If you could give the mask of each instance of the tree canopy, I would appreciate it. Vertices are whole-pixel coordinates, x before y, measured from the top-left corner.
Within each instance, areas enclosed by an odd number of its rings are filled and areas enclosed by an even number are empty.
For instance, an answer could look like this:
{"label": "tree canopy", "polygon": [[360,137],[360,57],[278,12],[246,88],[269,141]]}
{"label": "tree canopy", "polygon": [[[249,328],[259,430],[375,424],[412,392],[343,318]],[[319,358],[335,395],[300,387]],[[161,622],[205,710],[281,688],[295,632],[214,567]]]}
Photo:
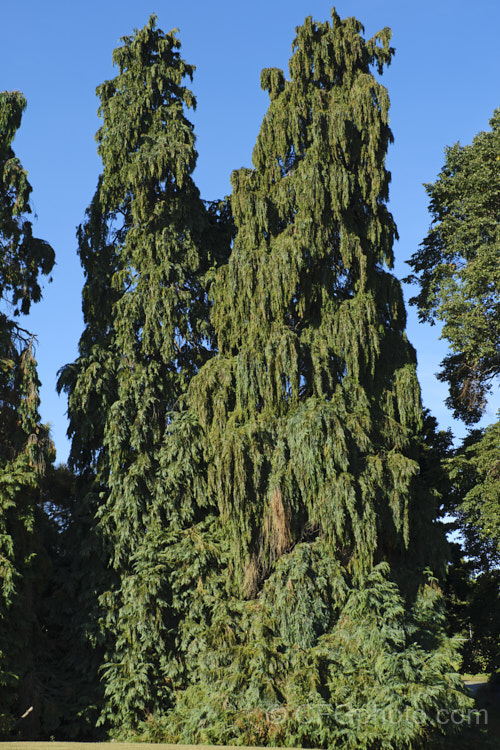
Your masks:
{"label": "tree canopy", "polygon": [[[449,385],[448,405],[454,409],[454,414],[470,426],[478,421],[485,411],[488,396],[500,372],[500,267],[498,261],[500,246],[499,224],[500,216],[500,110],[496,110],[490,122],[491,130],[479,133],[469,145],[463,146],[458,143],[447,149],[445,165],[436,182],[426,186],[433,223],[425,239],[410,261],[414,273],[408,279],[420,285],[420,293],[410,301],[417,306],[420,320],[443,323],[442,336],[450,342],[451,353],[443,360],[443,367],[439,377]],[[455,490],[455,509],[462,519],[464,531],[470,543],[470,554],[475,555],[477,533],[500,552],[500,488],[498,466],[499,424],[493,424],[484,431],[472,432],[449,465]]]}
{"label": "tree canopy", "polygon": [[[458,505],[484,550],[483,529],[491,543],[498,531],[496,472],[497,425],[469,441],[448,465],[451,439],[422,408],[415,353],[405,334],[406,316],[401,286],[392,272],[397,228],[388,206],[389,95],[380,80],[394,53],[388,27],[366,40],[362,23],[332,11],[330,21],[307,19],[296,29],[288,71],[263,69],[260,86],[270,97],[249,167],[232,172],[232,194],[220,201],[203,201],[193,177],[197,159],[194,128],[188,117],[197,103],[190,87],[195,68],[182,58],[177,31],[161,32],[153,15],[112,53],[117,75],[98,87],[100,125],[96,138],[103,169],[76,238],[85,279],[82,295],[84,326],[76,359],[61,369],[57,387],[68,395],[70,466],[52,469],[52,445],[38,415],[38,387],[32,337],[15,322],[41,295],[40,277],[53,268],[53,250],[31,232],[28,179],[11,146],[26,101],[17,93],[0,96],[0,302],[0,436],[0,735],[33,702],[32,734],[82,740],[104,738],[171,742],[393,750],[453,746],[461,725],[440,718],[472,707],[459,674],[459,639],[448,634],[447,617],[463,632],[465,598],[477,605],[498,579],[484,577],[472,596],[459,564],[446,607],[442,594],[448,552],[441,516]],[[444,366],[455,408],[470,424],[479,416],[494,370],[494,331],[489,343],[480,338],[477,321],[494,314],[495,180],[475,175],[487,152],[493,176],[494,144],[487,134],[469,149],[449,149],[445,171],[429,190],[435,223],[412,263],[422,293],[416,299],[422,319],[442,319],[456,359]],[[499,651],[490,619],[484,623],[481,658],[490,666]],[[475,293],[481,310],[467,318],[459,337],[455,315],[467,315]],[[488,288],[479,257],[484,255],[491,278]],[[470,197],[490,186],[492,196]]]}
{"label": "tree canopy", "polygon": [[0,281],[0,298],[11,305],[14,315],[29,313],[31,303],[41,299],[40,275],[48,275],[54,264],[54,252],[48,243],[33,236],[32,224],[28,217],[32,213],[29,201],[32,190],[26,171],[13,151],[12,142],[21,123],[22,114],[26,106],[26,101],[22,94],[15,92],[0,92],[0,262],[2,271]]}
{"label": "tree canopy", "polygon": [[[442,335],[450,344],[451,353],[445,357],[438,377],[449,385],[448,407],[469,426],[475,424],[485,413],[489,396],[497,383],[500,372],[500,276],[498,259],[500,250],[499,222],[500,170],[500,110],[496,110],[490,122],[490,130],[478,134],[469,145],[456,144],[446,149],[444,166],[435,183],[426,185],[432,224],[427,236],[409,262],[414,272],[407,280],[419,285],[420,291],[409,303],[416,305],[421,321],[442,323]],[[460,532],[464,558],[456,554],[448,576],[448,605],[451,625],[464,634],[463,652],[465,668],[469,670],[494,670],[499,665],[500,643],[495,617],[500,603],[498,584],[498,566],[500,559],[500,479],[499,468],[500,422],[483,429],[471,430],[462,443],[443,461],[449,476],[448,510],[455,517],[455,527]]]}
{"label": "tree canopy", "polygon": [[[386,205],[390,178],[384,163],[391,136],[388,121],[389,95],[375,77],[392,58],[389,29],[365,41],[361,24],[353,18],[342,20],[333,10],[331,22],[318,23],[309,18],[296,31],[287,79],[281,70],[264,69],[260,82],[271,98],[253,153],[253,168],[233,172],[231,202],[236,232],[230,259],[214,278],[212,316],[219,351],[193,377],[166,434],[162,479],[170,500],[168,517],[179,538],[195,533],[207,564],[185,569],[183,599],[191,616],[178,621],[178,643],[186,654],[186,681],[174,683],[174,705],[164,718],[152,715],[149,731],[169,741],[326,746],[343,741],[349,748],[418,743],[422,730],[410,721],[390,738],[383,723],[348,727],[330,709],[343,697],[355,713],[368,703],[374,716],[383,704],[397,711],[432,704],[431,681],[444,703],[460,693],[458,675],[453,676],[455,647],[441,631],[438,596],[423,571],[429,564],[439,570],[444,538],[436,522],[436,500],[420,473],[420,437],[423,419],[414,352],[403,333],[406,320],[400,285],[390,272],[396,227]],[[408,692],[388,698],[382,688],[391,673],[398,682],[404,673]],[[355,677],[369,672],[382,653],[373,682]],[[159,555],[169,560],[167,546],[157,537]],[[312,713],[305,723],[298,718],[305,704]],[[268,720],[273,710],[282,712],[283,721]],[[179,588],[175,571],[168,579],[175,592]],[[425,732],[439,729],[429,716]],[[135,567],[143,569],[146,546]]]}
{"label": "tree canopy", "polygon": [[414,273],[407,279],[420,285],[420,293],[409,302],[417,306],[420,319],[432,323],[438,321],[443,324],[442,335],[450,344],[451,352],[443,361],[439,378],[449,384],[450,393],[447,403],[454,411],[455,416],[470,424],[476,423],[484,412],[487,395],[500,372],[500,273],[498,265],[500,204],[500,110],[496,110],[490,122],[491,130],[479,133],[470,145],[455,144],[447,149],[445,165],[436,182],[425,185],[430,201],[429,208],[433,221],[427,236],[409,262]]}

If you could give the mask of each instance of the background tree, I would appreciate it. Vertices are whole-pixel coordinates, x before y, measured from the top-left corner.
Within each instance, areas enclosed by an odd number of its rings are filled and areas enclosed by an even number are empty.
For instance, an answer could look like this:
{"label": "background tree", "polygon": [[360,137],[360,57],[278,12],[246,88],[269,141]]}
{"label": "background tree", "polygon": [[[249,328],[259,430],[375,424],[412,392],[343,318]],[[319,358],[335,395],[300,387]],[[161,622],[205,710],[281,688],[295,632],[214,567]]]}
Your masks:
{"label": "background tree", "polygon": [[[450,344],[451,352],[443,361],[439,378],[449,384],[448,406],[468,425],[475,424],[484,413],[487,401],[500,372],[500,341],[499,330],[500,290],[499,235],[500,203],[500,110],[496,110],[490,122],[491,130],[479,133],[470,145],[463,146],[458,143],[446,150],[445,164],[435,183],[426,185],[433,222],[427,236],[409,262],[414,272],[407,280],[419,285],[420,293],[410,301],[417,306],[421,321],[443,323],[442,335]],[[485,614],[498,608],[498,567],[500,548],[499,422],[481,430],[471,430],[461,445],[446,462],[450,478],[449,509],[456,517],[468,563],[458,561],[450,576],[464,582],[468,575],[468,590],[462,598],[462,619],[467,621],[465,655],[465,666],[472,671],[500,668],[498,627],[492,626]]]}
{"label": "background tree", "polygon": [[[490,122],[491,130],[479,133],[470,145],[463,146],[458,143],[446,150],[446,163],[436,182],[426,186],[433,223],[420,248],[409,262],[414,272],[407,280],[420,285],[420,293],[410,301],[417,306],[420,319],[433,324],[436,320],[443,323],[442,336],[449,341],[452,353],[444,359],[440,378],[449,384],[450,394],[448,404],[465,423],[471,425],[478,421],[485,409],[487,396],[500,372],[499,311],[500,307],[499,220],[500,175],[498,165],[500,158],[500,110],[496,110]],[[452,475],[461,495],[460,508],[464,521],[475,527],[484,539],[490,538],[499,550],[500,488],[498,481],[498,425],[492,425],[484,431],[471,432],[452,465]]]}
{"label": "background tree", "polygon": [[37,621],[39,600],[44,581],[46,559],[41,528],[43,524],[42,487],[46,466],[53,458],[53,448],[46,428],[40,424],[38,388],[33,336],[17,323],[16,316],[29,313],[31,303],[41,299],[40,276],[48,274],[54,263],[54,252],[47,243],[33,236],[29,202],[31,190],[26,171],[13,151],[12,143],[20,124],[26,101],[20,92],[1,92],[0,97],[0,435],[0,703],[1,708],[0,725],[8,726],[32,706],[33,712],[20,727],[26,737],[37,731],[42,707],[38,681],[36,644],[39,636]]}
{"label": "background tree", "polygon": [[[366,41],[360,23],[352,18],[342,21],[333,10],[331,23],[315,23],[309,17],[297,31],[287,80],[281,70],[265,69],[260,80],[272,99],[253,152],[253,168],[233,172],[231,202],[237,233],[230,259],[216,275],[212,316],[219,352],[192,378],[182,408],[169,427],[163,482],[183,512],[178,535],[198,529],[203,549],[209,539],[194,523],[203,512],[212,534],[215,561],[223,576],[219,581],[209,569],[199,576],[198,589],[205,593],[206,626],[194,630],[192,619],[180,623],[178,629],[197,658],[188,665],[188,689],[179,688],[176,706],[159,724],[145,722],[151,736],[178,741],[360,747],[420,746],[436,724],[429,709],[422,725],[413,720],[391,727],[375,718],[382,706],[400,716],[417,708],[455,705],[461,694],[453,647],[443,632],[435,581],[426,581],[425,566],[441,567],[444,536],[436,523],[436,501],[419,469],[423,417],[413,351],[404,334],[406,320],[400,285],[389,271],[396,228],[386,206],[390,176],[384,166],[391,133],[388,124],[388,95],[375,77],[393,57],[388,28]],[[370,705],[370,721],[364,726],[332,708],[347,703],[355,713]],[[191,593],[189,611],[196,607],[197,593]],[[310,713],[305,722],[299,715],[305,705]],[[281,720],[269,718],[277,708]]]}
{"label": "background tree", "polygon": [[470,425],[476,422],[484,411],[487,395],[500,371],[500,335],[499,302],[500,276],[498,258],[500,177],[498,163],[500,156],[500,110],[496,110],[490,122],[491,131],[479,133],[470,145],[463,146],[458,143],[446,150],[446,162],[436,182],[426,185],[433,222],[427,236],[409,262],[414,272],[407,280],[420,285],[420,293],[409,302],[417,306],[420,319],[433,324],[436,320],[443,323],[442,336],[449,341],[452,353],[443,360],[443,368],[439,376],[451,388],[448,403],[456,415]]}
{"label": "background tree", "polygon": [[457,592],[456,582],[462,594],[459,619],[451,618],[450,627],[459,626],[454,632],[461,632],[465,640],[462,650],[464,658],[463,669],[470,673],[483,673],[500,669],[500,635],[498,625],[498,614],[500,610],[500,535],[499,531],[500,515],[499,487],[497,471],[499,444],[497,422],[484,430],[472,430],[446,462],[451,488],[449,495],[449,508],[455,519],[455,528],[460,534],[461,554],[456,557],[450,569],[447,588],[455,599]]}
{"label": "background tree", "polygon": [[495,423],[482,430],[474,430],[466,437],[449,464],[450,477],[454,487],[453,499],[455,511],[458,515],[460,525],[467,543],[468,554],[476,560],[476,567],[486,569],[500,562],[500,459],[499,455],[500,437],[500,423]]}
{"label": "background tree", "polygon": [[[97,87],[103,124],[97,134],[98,150],[103,162],[103,171],[84,225],[79,229],[79,248],[86,279],[83,302],[86,327],[81,339],[79,360],[63,369],[58,385],[69,393],[70,432],[72,436],[71,465],[76,471],[84,509],[80,524],[89,538],[81,571],[92,571],[82,583],[82,596],[94,610],[92,640],[96,643],[103,639],[95,625],[101,617],[105,620],[104,666],[105,708],[102,718],[123,729],[169,697],[168,657],[174,623],[170,614],[167,578],[156,557],[156,546],[167,540],[169,530],[158,517],[154,508],[157,497],[169,505],[159,474],[164,438],[173,410],[195,372],[212,354],[213,338],[208,318],[209,305],[207,293],[210,269],[229,253],[230,229],[226,229],[226,208],[203,203],[191,176],[196,163],[195,136],[184,110],[196,106],[192,92],[182,83],[195,69],[181,58],[175,31],[163,34],[152,16],[146,26],[129,37],[112,53],[119,75]],[[150,561],[149,575],[137,575],[135,553],[145,540],[150,545],[141,558]]]}

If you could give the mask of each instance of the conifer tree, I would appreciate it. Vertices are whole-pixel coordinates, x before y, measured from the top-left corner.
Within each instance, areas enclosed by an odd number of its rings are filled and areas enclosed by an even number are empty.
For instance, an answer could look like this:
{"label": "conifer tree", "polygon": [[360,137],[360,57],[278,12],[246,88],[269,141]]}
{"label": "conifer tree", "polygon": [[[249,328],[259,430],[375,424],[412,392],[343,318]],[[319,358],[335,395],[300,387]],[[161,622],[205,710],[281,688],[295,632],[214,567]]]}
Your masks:
{"label": "conifer tree", "polygon": [[77,233],[80,259],[84,270],[85,282],[82,294],[82,307],[85,325],[79,344],[79,356],[76,361],[63,367],[59,374],[58,390],[68,393],[68,435],[71,439],[69,470],[75,477],[61,544],[64,549],[65,563],[56,574],[58,586],[64,600],[74,602],[73,608],[68,613],[61,639],[69,645],[60,661],[65,671],[72,676],[67,691],[71,695],[66,704],[68,708],[61,718],[61,728],[65,733],[64,738],[99,739],[95,729],[103,699],[99,670],[104,656],[104,637],[99,623],[104,614],[98,598],[112,581],[104,537],[99,531],[96,516],[107,490],[108,464],[103,442],[106,417],[116,397],[118,358],[113,347],[112,305],[119,295],[111,288],[113,273],[118,267],[118,253],[114,244],[119,242],[120,234],[113,229],[114,213],[107,213],[101,202],[100,191],[102,180],[100,176],[95,196],[86,212],[86,220]]}
{"label": "conifer tree", "polygon": [[[194,524],[202,514],[210,531],[213,562],[203,569],[186,600],[188,613],[199,609],[198,600],[204,597],[204,619],[187,616],[177,627],[178,642],[197,657],[187,663],[187,691],[179,686],[175,708],[162,721],[145,723],[151,736],[177,741],[374,748],[418,747],[438,725],[435,708],[461,704],[454,646],[444,635],[436,582],[423,575],[426,566],[441,571],[444,539],[436,520],[436,499],[420,475],[420,444],[423,419],[414,352],[405,335],[405,313],[400,284],[390,272],[396,227],[386,205],[390,178],[384,159],[392,137],[388,122],[389,95],[375,77],[392,59],[389,28],[366,41],[356,18],[341,20],[333,9],[331,23],[317,23],[308,18],[297,30],[287,80],[280,69],[264,69],[260,82],[271,98],[253,153],[253,168],[233,172],[231,204],[237,233],[229,262],[218,270],[213,288],[212,318],[219,350],[192,379],[180,412],[168,427],[162,471],[170,507],[178,507],[179,536],[197,528],[204,550],[210,537]],[[418,708],[424,714],[391,727],[377,719],[377,710],[392,710],[399,717]],[[354,712],[352,725],[333,709],[341,702]],[[371,718],[368,724],[354,720],[368,704]],[[309,713],[305,723],[298,718],[304,705]]]}
{"label": "conifer tree", "polygon": [[54,252],[47,243],[33,236],[29,202],[31,190],[26,171],[13,151],[12,142],[20,125],[26,101],[20,92],[1,92],[0,97],[0,433],[0,736],[14,715],[16,719],[34,704],[33,716],[19,728],[29,737],[28,724],[36,725],[40,711],[36,681],[35,651],[37,602],[43,581],[44,551],[40,531],[42,520],[41,496],[46,464],[53,458],[53,449],[46,428],[40,424],[38,390],[39,386],[34,355],[34,337],[19,325],[16,317],[29,313],[31,303],[41,299],[40,276],[50,273],[54,262]]}
{"label": "conifer tree", "polygon": [[[213,338],[208,319],[209,304],[207,294],[211,268],[228,254],[230,233],[226,207],[203,202],[191,176],[197,160],[193,127],[186,117],[186,109],[196,106],[194,96],[183,82],[195,69],[181,58],[176,32],[162,33],[153,15],[146,26],[129,37],[112,53],[119,75],[98,87],[102,125],[96,136],[104,168],[85,223],[79,230],[79,250],[86,277],[83,300],[86,328],[81,338],[79,360],[63,369],[59,383],[68,393],[72,442],[71,463],[77,472],[84,509],[80,524],[88,537],[87,552],[94,557],[79,566],[94,578],[82,580],[81,597],[94,610],[92,640],[103,643],[96,625],[98,618],[105,619],[104,679],[106,703],[102,721],[108,717],[113,725],[124,728],[155,707],[168,695],[167,652],[172,630],[161,567],[156,558],[156,547],[168,537],[168,529],[153,508],[159,497],[167,504],[159,474],[163,438],[176,405],[192,377],[213,352]],[[139,546],[143,560],[151,562],[148,576],[139,576],[134,567]]]}

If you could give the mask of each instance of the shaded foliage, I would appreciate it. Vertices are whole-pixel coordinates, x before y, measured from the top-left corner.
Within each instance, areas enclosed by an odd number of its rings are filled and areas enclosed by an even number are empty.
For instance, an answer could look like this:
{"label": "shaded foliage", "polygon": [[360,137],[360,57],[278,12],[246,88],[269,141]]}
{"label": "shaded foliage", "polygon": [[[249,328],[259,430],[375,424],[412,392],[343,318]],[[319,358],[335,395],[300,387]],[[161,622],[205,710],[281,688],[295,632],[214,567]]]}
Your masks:
{"label": "shaded foliage", "polygon": [[454,501],[460,524],[467,541],[467,552],[476,559],[478,566],[484,569],[500,563],[500,459],[499,455],[500,439],[500,423],[494,423],[483,431],[475,430],[468,435],[449,463],[450,476],[454,489]]}
{"label": "shaded foliage", "polygon": [[[446,150],[445,166],[434,183],[426,185],[433,222],[427,236],[409,262],[414,273],[407,279],[419,285],[421,291],[409,302],[417,306],[420,319],[432,323],[438,321],[443,324],[442,335],[450,344],[451,353],[444,359],[439,378],[449,385],[448,406],[468,425],[474,424],[484,414],[488,398],[500,373],[498,228],[499,210],[500,110],[496,110],[490,122],[491,130],[479,133],[469,145],[456,144]],[[448,510],[455,516],[455,527],[460,533],[467,562],[459,558],[454,561],[448,583],[451,625],[466,638],[463,650],[465,667],[471,671],[498,668],[498,628],[492,625],[498,604],[498,568],[500,549],[499,423],[495,423],[483,430],[471,430],[458,449],[446,457],[445,464],[449,479]]]}
{"label": "shaded foliage", "polygon": [[20,727],[25,737],[36,733],[43,710],[43,689],[40,681],[37,644],[41,637],[39,619],[40,599],[47,573],[47,554],[44,543],[43,485],[47,467],[53,459],[54,453],[47,428],[39,423],[39,386],[34,355],[34,337],[16,322],[17,316],[28,313],[31,304],[41,298],[40,277],[49,273],[54,263],[54,252],[47,243],[33,236],[29,201],[31,190],[26,171],[13,151],[12,142],[19,127],[26,102],[20,92],[1,92],[0,97],[0,297],[2,304],[0,315],[0,689],[1,731],[7,731],[30,706],[34,707],[32,714]]}

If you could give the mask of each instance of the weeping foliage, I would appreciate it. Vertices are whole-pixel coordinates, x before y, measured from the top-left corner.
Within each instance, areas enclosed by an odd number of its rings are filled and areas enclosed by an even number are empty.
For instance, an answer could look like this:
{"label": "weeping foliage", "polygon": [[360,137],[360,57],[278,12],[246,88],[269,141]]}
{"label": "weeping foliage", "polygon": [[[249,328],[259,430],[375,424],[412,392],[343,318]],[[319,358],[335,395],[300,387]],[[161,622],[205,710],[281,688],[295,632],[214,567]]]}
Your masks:
{"label": "weeping foliage", "polygon": [[[186,533],[200,515],[214,519],[221,579],[208,572],[199,577],[197,590],[215,585],[215,596],[206,596],[204,629],[192,635],[197,662],[186,661],[186,680],[175,689],[175,705],[166,715],[153,711],[139,727],[148,738],[165,741],[322,747],[393,748],[426,746],[431,734],[453,729],[439,724],[437,708],[467,707],[456,671],[456,646],[443,633],[439,591],[427,579],[423,569],[442,565],[444,539],[436,519],[436,500],[420,473],[423,417],[413,351],[404,334],[405,314],[400,285],[390,273],[396,228],[386,206],[390,176],[383,165],[391,134],[388,123],[388,94],[372,73],[390,62],[393,52],[388,28],[366,41],[359,21],[339,18],[333,10],[331,24],[306,20],[294,39],[287,80],[281,70],[264,70],[260,82],[271,98],[253,153],[253,168],[233,172],[231,204],[237,232],[229,262],[218,270],[212,289],[212,316],[219,352],[195,374],[165,437],[163,478],[169,499],[160,512],[176,508],[175,520]],[[388,710],[395,723],[383,719]]]}
{"label": "weeping foliage", "polygon": [[[170,662],[174,623],[168,546],[176,544],[170,525],[178,509],[169,507],[169,495],[161,479],[163,443],[174,410],[193,375],[212,354],[214,341],[208,318],[210,270],[227,257],[231,233],[227,206],[203,202],[191,176],[197,159],[193,129],[185,110],[196,106],[193,94],[183,83],[195,70],[181,58],[175,30],[167,34],[157,29],[154,15],[145,27],[123,40],[112,56],[119,75],[98,87],[102,125],[96,136],[103,169],[86,221],[78,233],[80,255],[86,279],[83,295],[85,330],[81,338],[79,359],[62,370],[58,386],[69,395],[70,433],[72,437],[71,465],[77,472],[83,519],[82,556],[75,561],[77,575],[84,571],[80,589],[81,611],[90,608],[89,626],[74,626],[88,645],[89,673],[95,668],[96,647],[106,699],[101,721],[120,727],[134,724],[138,715],[168,703],[172,680],[181,669]],[[155,559],[159,553],[167,555],[164,564]]]}
{"label": "weeping foliage", "polygon": [[[281,70],[264,70],[261,81],[271,100],[253,153],[253,168],[233,172],[231,204],[209,207],[201,200],[191,176],[196,160],[193,130],[184,113],[195,101],[182,81],[194,71],[180,58],[177,36],[156,31],[154,17],[113,53],[120,74],[98,88],[103,124],[96,137],[104,169],[78,240],[86,278],[83,296],[85,323],[78,360],[61,372],[60,386],[68,392],[73,465],[75,469],[95,576],[86,575],[82,556],[80,600],[91,602],[86,635],[99,657],[103,692],[100,722],[115,737],[191,742],[383,748],[420,747],[438,730],[437,709],[467,707],[456,676],[455,645],[443,636],[438,589],[423,571],[443,564],[443,537],[436,520],[436,499],[421,474],[422,413],[414,352],[405,335],[405,313],[400,286],[390,272],[396,227],[386,205],[390,178],[384,164],[390,140],[387,92],[375,77],[393,57],[388,28],[367,41],[356,19],[341,20],[333,9],[331,22],[317,23],[308,18],[297,30],[287,79]],[[384,720],[383,711],[392,711],[394,722]],[[236,232],[228,261],[233,220]]]}
{"label": "weeping foliage", "polygon": [[415,440],[422,418],[414,352],[404,335],[405,313],[399,284],[383,265],[392,265],[392,243],[397,229],[386,207],[389,179],[383,160],[392,136],[388,124],[388,94],[370,71],[389,63],[392,55],[387,28],[367,42],[361,36],[362,27],[354,18],[341,21],[334,11],[331,23],[318,24],[309,19],[297,30],[288,81],[280,70],[264,70],[261,80],[271,99],[254,151],[254,168],[233,172],[231,204],[238,233],[229,263],[220,269],[213,287],[213,321],[220,351],[191,382],[186,402],[203,430],[208,467],[206,494],[220,514],[231,541],[235,586],[255,597],[277,559],[310,534],[320,535],[349,570],[364,572],[382,559],[415,565],[423,542],[413,517],[417,503],[424,536],[432,533],[433,504],[418,478],[418,453]]}

